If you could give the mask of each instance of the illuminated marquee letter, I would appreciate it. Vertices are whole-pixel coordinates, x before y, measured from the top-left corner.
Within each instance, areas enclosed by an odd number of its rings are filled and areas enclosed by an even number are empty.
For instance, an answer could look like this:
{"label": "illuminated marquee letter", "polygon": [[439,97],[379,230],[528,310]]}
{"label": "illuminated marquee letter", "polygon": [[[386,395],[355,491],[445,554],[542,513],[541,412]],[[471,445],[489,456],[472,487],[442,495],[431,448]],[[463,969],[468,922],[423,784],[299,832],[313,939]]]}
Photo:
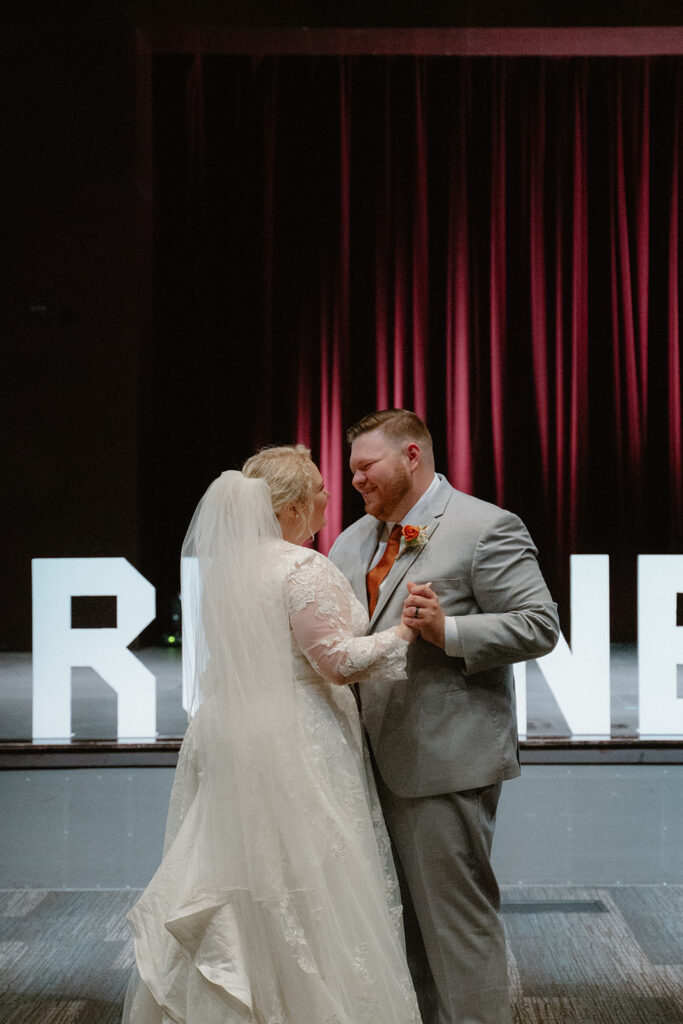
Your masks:
{"label": "illuminated marquee letter", "polygon": [[683,555],[641,555],[638,559],[638,648],[639,670],[639,731],[641,735],[683,735],[683,700],[677,696],[678,666],[683,665],[683,627],[676,625],[677,594],[683,592]]}
{"label": "illuminated marquee letter", "polygon": [[[118,739],[156,736],[156,685],[154,676],[126,647],[155,618],[155,590],[124,558],[58,558],[33,560],[33,740],[70,738],[71,734],[71,667],[92,667],[118,694]],[[117,602],[117,624],[116,628],[84,629],[71,628],[71,597],[76,596],[104,596],[115,595]]]}
{"label": "illuminated marquee letter", "polygon": [[527,706],[526,669],[526,662],[513,663],[513,672],[515,688],[516,704],[516,711],[518,734],[520,739],[526,739],[528,724]]}
{"label": "illuminated marquee letter", "polygon": [[546,679],[573,736],[609,737],[611,730],[610,695],[609,575],[609,557],[605,555],[573,555],[570,560],[571,584],[571,650],[562,634],[555,649],[549,654],[539,659],[537,663]]}

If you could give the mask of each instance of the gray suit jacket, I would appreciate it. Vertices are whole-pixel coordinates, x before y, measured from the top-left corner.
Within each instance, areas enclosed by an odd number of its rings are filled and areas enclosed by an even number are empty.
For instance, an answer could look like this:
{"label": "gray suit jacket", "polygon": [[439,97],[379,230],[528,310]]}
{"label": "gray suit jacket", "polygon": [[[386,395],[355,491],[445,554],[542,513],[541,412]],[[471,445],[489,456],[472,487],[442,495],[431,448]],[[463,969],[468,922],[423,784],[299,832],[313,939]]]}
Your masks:
{"label": "gray suit jacket", "polygon": [[[511,513],[456,490],[442,476],[429,507],[429,515],[416,525],[429,527],[428,541],[420,548],[401,551],[383,585],[370,626],[370,633],[399,623],[408,581],[432,584],[445,614],[455,616],[464,657],[452,657],[420,638],[408,648],[408,679],[392,685],[361,683],[363,718],[382,778],[393,792],[407,798],[474,789],[519,775],[516,713],[512,663],[540,656],[553,649],[559,634],[558,613],[536,562],[537,551],[522,521]],[[367,607],[366,577],[383,525],[368,514],[339,535],[329,557],[348,578],[359,600]]]}

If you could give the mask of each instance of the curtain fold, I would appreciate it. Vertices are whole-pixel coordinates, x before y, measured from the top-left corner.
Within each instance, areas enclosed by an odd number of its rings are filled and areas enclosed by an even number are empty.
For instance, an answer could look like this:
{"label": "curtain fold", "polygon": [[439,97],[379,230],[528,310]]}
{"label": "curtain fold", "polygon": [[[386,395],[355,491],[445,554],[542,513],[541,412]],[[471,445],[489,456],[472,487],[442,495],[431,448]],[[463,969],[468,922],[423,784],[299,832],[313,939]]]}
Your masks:
{"label": "curtain fold", "polygon": [[541,66],[535,94],[526,102],[524,131],[529,140],[529,147],[526,192],[526,207],[528,211],[530,313],[533,384],[542,476],[544,507],[550,510],[551,476],[551,435],[550,362],[552,351],[548,334],[548,300],[547,277],[550,268],[546,246],[547,224],[545,176],[547,172],[546,142],[546,93],[545,68]]}
{"label": "curtain fold", "polygon": [[409,401],[402,403],[412,408],[423,420],[428,414],[427,400],[429,317],[429,293],[430,277],[429,254],[429,189],[427,132],[424,87],[424,66],[416,57],[415,64],[415,134],[414,138],[415,164],[415,211],[413,219],[411,302],[412,306],[411,358],[412,395]]}
{"label": "curtain fold", "polygon": [[505,505],[506,495],[505,451],[506,433],[505,414],[508,396],[505,384],[506,372],[507,290],[507,226],[506,127],[507,123],[505,95],[506,83],[506,65],[504,60],[498,58],[495,62],[492,77],[491,144],[490,235],[489,311],[490,377],[491,384],[490,412],[496,503]]}
{"label": "curtain fold", "polygon": [[671,542],[675,550],[680,551],[683,546],[683,441],[681,369],[680,292],[680,221],[681,97],[681,67],[677,65],[675,75],[675,87],[673,91],[671,183],[670,188],[668,247],[668,274],[667,345],[668,413],[669,527]]}
{"label": "curtain fold", "polygon": [[[683,521],[679,283],[681,58],[262,57],[199,54],[155,59],[155,316],[158,363],[166,363],[152,387],[158,434],[147,441],[166,523],[159,547],[174,551],[189,511],[213,474],[238,465],[258,444],[300,440],[312,446],[332,495],[322,549],[362,510],[349,485],[343,429],[367,411],[391,405],[412,407],[426,417],[435,436],[438,462],[456,486],[515,509],[529,524],[553,588],[566,604],[569,554],[604,550],[625,563],[641,550],[676,551]],[[625,636],[635,627],[633,600],[615,614]]]}
{"label": "curtain fold", "polygon": [[581,543],[581,516],[587,512],[586,477],[588,453],[588,421],[590,396],[589,360],[588,259],[588,235],[589,229],[587,203],[588,176],[586,146],[587,124],[586,99],[586,78],[582,64],[574,81],[573,104],[573,147],[571,262],[571,373],[569,413],[569,464],[570,472],[567,490],[569,510],[569,521],[566,533],[570,551],[577,551]]}
{"label": "curtain fold", "polygon": [[467,66],[463,64],[458,70],[457,97],[453,107],[455,115],[449,126],[449,165],[452,184],[449,194],[446,263],[446,280],[452,285],[446,289],[445,363],[445,433],[447,438],[457,438],[457,444],[450,444],[447,449],[448,477],[456,488],[472,493],[474,479],[473,416],[470,383],[473,367],[470,324],[472,315],[467,192],[468,188],[467,113],[470,84]]}

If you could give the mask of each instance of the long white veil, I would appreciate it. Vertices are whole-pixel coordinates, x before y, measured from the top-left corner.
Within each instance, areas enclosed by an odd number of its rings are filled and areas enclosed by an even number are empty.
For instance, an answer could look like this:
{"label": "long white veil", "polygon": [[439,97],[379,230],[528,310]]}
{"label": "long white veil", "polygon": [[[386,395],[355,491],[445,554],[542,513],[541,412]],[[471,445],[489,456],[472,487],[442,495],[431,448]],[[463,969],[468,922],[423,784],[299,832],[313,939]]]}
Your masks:
{"label": "long white veil", "polygon": [[204,890],[247,889],[255,900],[267,899],[301,887],[302,877],[315,884],[316,832],[322,824],[315,813],[317,788],[313,785],[298,742],[286,594],[269,570],[280,528],[271,508],[270,491],[264,480],[246,478],[239,472],[227,471],[211,484],[194,514],[182,548],[182,559],[194,567],[185,577],[187,589],[181,594],[184,631],[192,636],[192,643],[183,645],[184,673],[189,693],[194,745],[198,752],[202,784],[191,816],[197,876]]}

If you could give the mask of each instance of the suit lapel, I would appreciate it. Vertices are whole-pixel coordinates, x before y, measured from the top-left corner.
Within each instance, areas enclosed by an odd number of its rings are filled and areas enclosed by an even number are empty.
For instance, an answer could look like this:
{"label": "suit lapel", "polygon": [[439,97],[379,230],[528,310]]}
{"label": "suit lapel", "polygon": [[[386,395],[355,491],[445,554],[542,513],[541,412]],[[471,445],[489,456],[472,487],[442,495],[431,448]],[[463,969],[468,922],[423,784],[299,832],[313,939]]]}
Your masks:
{"label": "suit lapel", "polygon": [[360,545],[358,559],[351,571],[349,581],[356,596],[366,610],[368,609],[366,578],[370,563],[376,550],[384,524],[376,520],[370,520],[368,529]]}

